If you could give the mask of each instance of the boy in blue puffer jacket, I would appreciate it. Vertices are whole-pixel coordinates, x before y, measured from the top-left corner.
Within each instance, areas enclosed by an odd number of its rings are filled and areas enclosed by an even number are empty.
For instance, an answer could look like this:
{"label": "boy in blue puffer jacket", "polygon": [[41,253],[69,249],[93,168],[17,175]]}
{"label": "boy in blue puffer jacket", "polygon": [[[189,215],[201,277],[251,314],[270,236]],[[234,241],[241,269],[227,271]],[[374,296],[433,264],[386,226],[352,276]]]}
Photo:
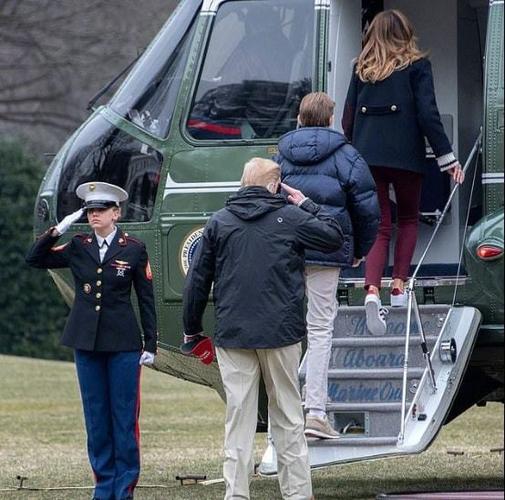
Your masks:
{"label": "boy in blue puffer jacket", "polygon": [[305,435],[326,439],[338,438],[338,434],[328,421],[326,413],[328,368],[331,350],[334,320],[337,312],[337,287],[341,267],[357,267],[366,256],[375,241],[379,224],[380,212],[374,180],[365,161],[342,134],[330,128],[333,124],[335,103],[326,93],[319,92],[309,94],[302,100],[298,118],[299,128],[284,135],[279,142],[279,154],[276,159],[282,170],[282,182],[301,191],[337,219],[346,238],[341,248],[332,253],[306,251],[306,292],[308,300],[307,322],[308,342],[305,407],[307,412]]}

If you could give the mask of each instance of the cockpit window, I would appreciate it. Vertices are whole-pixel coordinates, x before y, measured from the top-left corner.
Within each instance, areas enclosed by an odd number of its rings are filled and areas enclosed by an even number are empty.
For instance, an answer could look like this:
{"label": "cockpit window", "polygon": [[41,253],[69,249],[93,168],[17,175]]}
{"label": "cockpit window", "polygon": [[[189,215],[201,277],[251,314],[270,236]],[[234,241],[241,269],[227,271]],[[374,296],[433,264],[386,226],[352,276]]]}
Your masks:
{"label": "cockpit window", "polygon": [[157,137],[165,138],[168,134],[174,109],[196,24],[195,20],[201,6],[202,0],[184,0],[179,6],[163,29],[152,47],[138,63],[131,76],[119,90],[111,102],[112,109],[130,121]]}
{"label": "cockpit window", "polygon": [[161,154],[146,144],[136,139],[112,125],[102,117],[98,115],[89,122],[78,134],[63,163],[58,188],[58,204],[57,215],[59,220],[82,206],[82,201],[75,194],[76,188],[82,183],[96,181],[106,182],[120,186],[128,192],[130,198],[122,206],[122,222],[146,222],[152,218],[163,158]]}
{"label": "cockpit window", "polygon": [[305,0],[272,0],[264,2],[242,0],[225,2],[220,8],[215,20],[198,86],[187,124],[188,131],[193,138],[202,140],[271,139],[295,128],[298,109],[301,99],[312,90],[312,80],[314,33],[314,4]]}

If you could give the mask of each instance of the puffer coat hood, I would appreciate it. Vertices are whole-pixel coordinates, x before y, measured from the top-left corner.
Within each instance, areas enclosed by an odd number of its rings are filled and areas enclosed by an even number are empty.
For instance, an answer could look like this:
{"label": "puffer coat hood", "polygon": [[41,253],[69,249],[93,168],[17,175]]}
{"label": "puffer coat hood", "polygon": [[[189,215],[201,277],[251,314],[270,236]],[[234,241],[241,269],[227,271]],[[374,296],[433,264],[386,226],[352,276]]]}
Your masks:
{"label": "puffer coat hood", "polygon": [[365,257],[374,243],[377,233],[380,215],[375,183],[367,164],[357,151],[351,146],[342,134],[329,128],[306,127],[288,133],[279,140],[279,155],[274,159],[281,165],[283,182],[292,187],[300,190],[334,217],[340,223],[345,237],[343,246],[337,251],[327,254],[315,251],[306,251],[306,263],[334,267],[347,267],[351,265],[354,257],[358,258]]}
{"label": "puffer coat hood", "polygon": [[294,131],[287,134],[280,139],[279,146],[279,150],[284,157],[291,163],[295,165],[305,166],[316,165],[326,160],[331,156],[335,154],[338,149],[347,144],[345,137],[332,129],[315,127],[313,128],[305,128]]}

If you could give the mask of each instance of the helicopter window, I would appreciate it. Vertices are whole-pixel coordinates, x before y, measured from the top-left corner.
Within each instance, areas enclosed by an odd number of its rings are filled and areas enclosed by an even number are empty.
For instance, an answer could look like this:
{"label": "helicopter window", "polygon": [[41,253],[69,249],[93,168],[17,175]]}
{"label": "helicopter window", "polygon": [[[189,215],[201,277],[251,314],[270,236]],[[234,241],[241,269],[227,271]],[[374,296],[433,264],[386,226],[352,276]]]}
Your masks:
{"label": "helicopter window", "polygon": [[122,206],[122,222],[146,222],[152,218],[163,158],[159,152],[110,124],[102,116],[96,116],[79,132],[64,161],[59,179],[57,216],[59,220],[81,207],[82,202],[75,194],[77,186],[84,182],[99,181],[106,182],[120,186],[128,192],[130,198]]}
{"label": "helicopter window", "polygon": [[165,138],[168,134],[174,109],[196,24],[195,20],[201,4],[202,0],[191,0],[180,3],[178,8],[171,17],[153,46],[139,62],[131,76],[119,90],[111,102],[112,109],[127,119],[155,136]]}
{"label": "helicopter window", "polygon": [[268,139],[276,138],[296,127],[297,111],[302,98],[312,90],[312,79],[314,35],[314,4],[303,0],[275,0],[264,2],[243,0],[226,2],[219,8],[207,49],[205,60],[187,124],[187,129],[193,138],[201,140]]}

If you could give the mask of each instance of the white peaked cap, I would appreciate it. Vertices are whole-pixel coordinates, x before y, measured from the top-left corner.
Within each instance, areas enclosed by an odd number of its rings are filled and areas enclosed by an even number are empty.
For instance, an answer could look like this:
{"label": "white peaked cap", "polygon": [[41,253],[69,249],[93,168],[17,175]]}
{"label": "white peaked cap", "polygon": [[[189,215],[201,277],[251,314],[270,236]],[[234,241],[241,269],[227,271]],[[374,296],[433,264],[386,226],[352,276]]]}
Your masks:
{"label": "white peaked cap", "polygon": [[128,199],[128,193],[123,189],[115,185],[103,182],[90,182],[79,185],[76,191],[76,195],[85,201],[85,208],[106,208],[112,205],[112,204],[117,206]]}

